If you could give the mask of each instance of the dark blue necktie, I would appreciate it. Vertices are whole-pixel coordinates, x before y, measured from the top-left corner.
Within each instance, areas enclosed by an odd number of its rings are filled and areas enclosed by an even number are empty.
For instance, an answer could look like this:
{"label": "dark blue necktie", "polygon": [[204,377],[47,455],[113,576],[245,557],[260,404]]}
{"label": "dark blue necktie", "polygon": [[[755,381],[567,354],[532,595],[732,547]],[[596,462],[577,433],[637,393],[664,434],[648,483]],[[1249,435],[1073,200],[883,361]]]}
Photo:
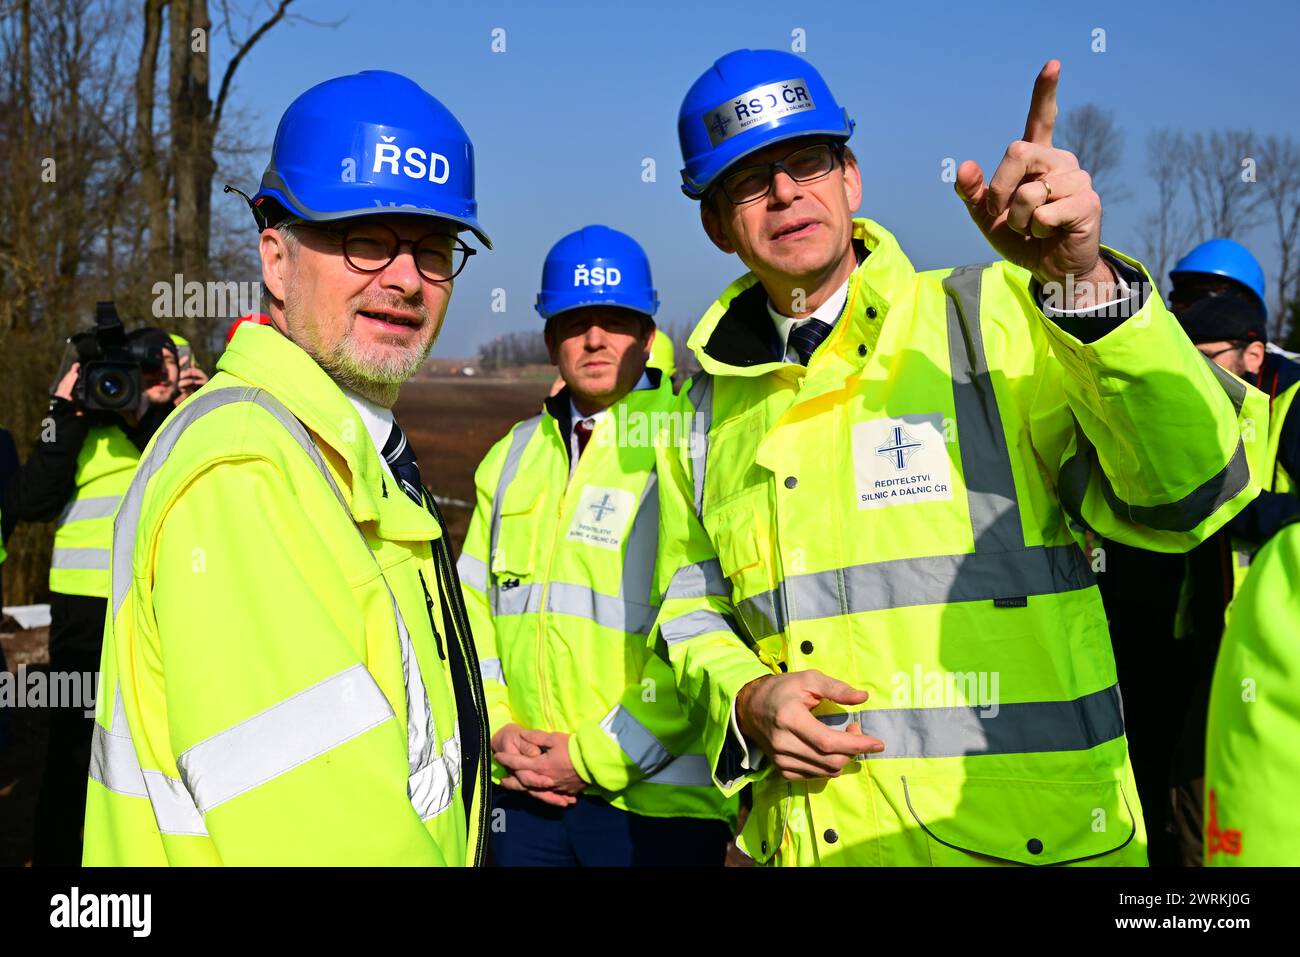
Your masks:
{"label": "dark blue necktie", "polygon": [[831,332],[833,327],[820,319],[810,318],[796,325],[788,335],[787,346],[795,351],[802,365],[807,366],[811,356],[816,349]]}
{"label": "dark blue necktie", "polygon": [[384,446],[382,454],[407,495],[418,505],[424,506],[421,478],[415,454],[404,433],[394,420],[388,439]]}

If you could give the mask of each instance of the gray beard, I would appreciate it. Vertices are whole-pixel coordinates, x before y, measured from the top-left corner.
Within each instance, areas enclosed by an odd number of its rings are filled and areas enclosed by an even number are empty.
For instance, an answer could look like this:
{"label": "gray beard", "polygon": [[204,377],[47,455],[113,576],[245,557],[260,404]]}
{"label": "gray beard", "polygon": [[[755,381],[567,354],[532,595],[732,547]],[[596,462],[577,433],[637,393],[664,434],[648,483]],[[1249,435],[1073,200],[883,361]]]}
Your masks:
{"label": "gray beard", "polygon": [[286,322],[292,340],[311,356],[336,384],[386,408],[392,408],[401,386],[415,374],[423,364],[437,339],[435,334],[420,354],[395,356],[378,363],[359,361],[350,345],[350,332],[328,348],[323,347],[310,332],[315,331],[305,322],[299,323],[300,303],[297,296],[287,290],[284,306]]}

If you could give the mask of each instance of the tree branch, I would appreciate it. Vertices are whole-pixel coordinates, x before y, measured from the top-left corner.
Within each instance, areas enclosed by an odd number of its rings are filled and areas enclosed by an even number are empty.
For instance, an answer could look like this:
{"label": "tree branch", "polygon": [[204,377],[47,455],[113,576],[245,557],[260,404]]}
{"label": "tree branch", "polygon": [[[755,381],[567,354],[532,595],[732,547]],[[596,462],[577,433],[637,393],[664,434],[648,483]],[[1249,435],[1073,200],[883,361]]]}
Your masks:
{"label": "tree branch", "polygon": [[212,125],[214,130],[219,129],[224,106],[236,71],[243,59],[264,34],[283,18],[287,9],[294,0],[280,0],[277,9],[261,26],[248,37],[228,63],[221,82],[214,112]]}

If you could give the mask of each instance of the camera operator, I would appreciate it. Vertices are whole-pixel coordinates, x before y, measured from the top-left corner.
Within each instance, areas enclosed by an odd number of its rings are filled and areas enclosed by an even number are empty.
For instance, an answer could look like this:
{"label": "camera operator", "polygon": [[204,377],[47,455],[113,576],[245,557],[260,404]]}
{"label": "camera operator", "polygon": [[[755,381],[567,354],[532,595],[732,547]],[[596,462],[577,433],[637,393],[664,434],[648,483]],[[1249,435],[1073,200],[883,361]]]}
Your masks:
{"label": "camera operator", "polygon": [[[122,336],[114,313],[121,350],[108,355],[122,381],[106,386],[98,382],[82,382],[82,369],[91,370],[91,360],[83,348],[81,361],[72,361],[53,389],[50,411],[32,455],[5,488],[2,509],[5,521],[57,521],[49,583],[51,594],[50,673],[98,672],[107,601],[110,590],[108,563],[115,512],[132,479],[143,449],[178,401],[207,381],[201,370],[193,370],[182,386],[177,346],[163,329],[145,327]],[[52,710],[45,774],[36,810],[34,864],[79,866],[93,715],[80,707],[59,707]],[[106,412],[102,403],[115,390],[132,400],[129,406]]]}

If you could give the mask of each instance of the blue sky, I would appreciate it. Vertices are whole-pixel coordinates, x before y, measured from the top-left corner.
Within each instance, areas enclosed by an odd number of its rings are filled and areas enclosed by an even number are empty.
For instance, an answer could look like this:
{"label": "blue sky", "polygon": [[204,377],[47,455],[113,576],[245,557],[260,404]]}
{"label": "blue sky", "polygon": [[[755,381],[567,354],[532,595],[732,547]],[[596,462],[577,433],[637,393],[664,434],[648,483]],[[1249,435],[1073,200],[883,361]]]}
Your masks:
{"label": "blue sky", "polygon": [[[918,269],[989,259],[990,252],[940,171],[944,157],[977,159],[990,176],[1007,143],[1021,134],[1034,74],[1052,55],[1062,59],[1061,111],[1089,101],[1114,110],[1125,139],[1123,178],[1133,196],[1105,207],[1105,241],[1127,251],[1136,247],[1135,227],[1152,205],[1144,172],[1146,132],[1161,126],[1190,131],[1235,127],[1300,136],[1300,69],[1294,43],[1300,32],[1300,2],[1093,2],[1069,5],[986,2],[974,6],[915,0],[905,3],[616,3],[489,0],[472,5],[390,0],[302,3],[313,20],[345,20],[334,29],[302,23],[279,26],[262,40],[240,69],[231,103],[248,121],[247,129],[223,131],[268,152],[278,117],[297,93],[331,76],[377,67],[406,73],[439,98],[461,119],[476,147],[480,217],[497,248],[474,258],[457,285],[436,355],[468,355],[500,332],[541,327],[533,306],[545,251],[561,234],[597,221],[632,233],[648,251],[661,295],[660,323],[693,322],[743,266],[711,247],[699,226],[696,205],[681,194],[675,116],[686,89],[719,55],[741,46],[789,49],[793,30],[803,29],[808,57],[858,124],[851,142],[864,168],[864,214],[893,230]],[[1272,235],[1263,229],[1249,238],[1273,279]],[[229,55],[222,40],[213,36],[214,74]],[[506,289],[506,312],[490,311],[493,288]],[[506,52],[491,52],[493,29],[505,29]],[[1095,28],[1106,30],[1106,52],[1090,51]],[[657,181],[642,182],[643,159],[655,160]]]}

